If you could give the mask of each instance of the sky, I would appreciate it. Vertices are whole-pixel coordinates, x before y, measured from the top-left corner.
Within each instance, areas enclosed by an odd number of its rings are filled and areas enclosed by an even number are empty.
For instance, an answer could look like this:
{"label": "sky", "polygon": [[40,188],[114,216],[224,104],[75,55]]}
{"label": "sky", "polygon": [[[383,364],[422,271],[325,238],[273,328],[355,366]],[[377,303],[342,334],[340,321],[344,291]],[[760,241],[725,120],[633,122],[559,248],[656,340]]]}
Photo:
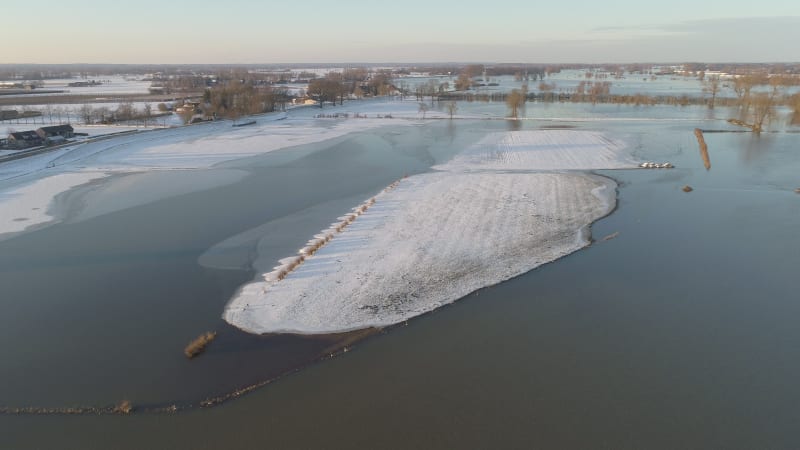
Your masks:
{"label": "sky", "polygon": [[84,0],[44,0],[30,1],[4,0],[0,12],[4,38],[0,42],[0,63],[129,63],[180,64],[390,62],[506,62],[519,63],[688,62],[800,62],[800,0],[698,0],[512,1],[497,3],[486,1],[378,0],[230,1],[142,0],[124,2]]}

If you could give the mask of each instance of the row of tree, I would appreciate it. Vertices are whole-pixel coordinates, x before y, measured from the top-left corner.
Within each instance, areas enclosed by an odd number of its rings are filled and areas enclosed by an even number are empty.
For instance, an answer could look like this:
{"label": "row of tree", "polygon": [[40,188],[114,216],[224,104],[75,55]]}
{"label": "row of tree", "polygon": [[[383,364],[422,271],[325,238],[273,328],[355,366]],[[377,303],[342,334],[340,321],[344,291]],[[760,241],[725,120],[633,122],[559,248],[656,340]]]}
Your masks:
{"label": "row of tree", "polygon": [[249,83],[243,83],[237,79],[205,90],[202,105],[197,108],[184,106],[179,113],[187,124],[196,114],[202,114],[207,118],[227,118],[236,121],[240,116],[285,110],[287,104],[291,101],[291,97],[287,89],[268,86],[257,87]]}
{"label": "row of tree", "polygon": [[367,96],[381,96],[390,94],[396,89],[391,82],[391,73],[386,72],[370,73],[363,69],[353,69],[340,72],[330,72],[323,77],[310,80],[307,91],[308,95],[319,103],[320,108],[327,102],[342,104],[345,98],[351,97],[360,98]]}
{"label": "row of tree", "polygon": [[[85,124],[108,124],[133,121],[141,123],[145,126],[153,122],[159,117],[171,114],[168,110],[168,107],[163,103],[157,104],[157,111],[153,111],[151,103],[145,103],[141,109],[136,108],[132,101],[120,103],[117,107],[113,109],[106,106],[94,107],[89,104],[85,104],[79,107],[75,112]],[[47,113],[52,121],[52,113],[46,109]],[[60,115],[57,120],[61,122]]]}

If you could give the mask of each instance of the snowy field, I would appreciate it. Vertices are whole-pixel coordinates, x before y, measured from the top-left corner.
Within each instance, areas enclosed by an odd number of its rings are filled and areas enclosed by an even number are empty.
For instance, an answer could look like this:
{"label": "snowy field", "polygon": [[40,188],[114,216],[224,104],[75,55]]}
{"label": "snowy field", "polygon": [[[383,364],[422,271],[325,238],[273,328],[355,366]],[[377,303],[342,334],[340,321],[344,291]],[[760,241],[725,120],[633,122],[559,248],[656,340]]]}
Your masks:
{"label": "snowy field", "polygon": [[[130,78],[123,75],[103,75],[84,79],[77,78],[44,80],[44,85],[39,89],[46,90],[59,90],[65,92],[52,94],[33,94],[38,96],[67,95],[85,95],[108,96],[128,94],[148,94],[151,81],[143,81],[137,77]],[[91,80],[102,81],[102,83],[90,86],[72,87],[68,83],[83,82],[93,81]],[[23,97],[27,95],[11,95],[6,98]]]}
{"label": "snowy field", "polygon": [[433,172],[408,178],[376,195],[308,242],[298,255],[283,258],[273,270],[259,275],[255,281],[243,287],[228,304],[223,315],[226,321],[250,333],[286,332],[304,334],[331,333],[398,323],[452,302],[481,287],[496,284],[575,251],[589,244],[589,224],[614,210],[616,185],[612,180],[580,172],[560,173],[551,170],[635,167],[622,144],[592,131],[556,131],[496,132]]}
{"label": "snowy field", "polygon": [[[121,136],[68,146],[52,152],[7,162],[0,163],[0,239],[34,226],[57,220],[50,212],[53,199],[61,192],[117,173],[140,173],[155,170],[176,170],[205,169],[221,163],[290,147],[320,142],[386,125],[413,125],[416,120],[358,119],[315,119],[314,115],[321,113],[332,114],[359,110],[350,105],[345,108],[299,108],[288,113],[278,113],[254,117],[256,125],[234,128],[228,120],[183,127],[136,132]],[[372,117],[388,115],[410,118],[416,117],[417,104],[409,102],[365,102],[358,105]],[[112,131],[130,131],[126,126]]]}
{"label": "snowy field", "polygon": [[[74,127],[85,124],[85,119],[80,112],[85,104],[64,103],[53,105],[13,105],[3,106],[2,110],[33,111],[40,111],[42,116],[5,120],[0,122],[0,133],[7,134],[10,128],[16,131],[33,130],[45,126],[69,123]],[[164,116],[148,118],[148,125],[159,126],[175,126],[183,124],[182,120],[176,113]],[[116,111],[122,103],[117,102],[89,102],[88,105],[95,110],[105,108],[108,112]],[[160,114],[158,107],[159,102],[130,102],[136,111],[144,111],[145,105],[150,105],[152,114]],[[107,125],[88,125],[88,127],[103,127]],[[138,121],[138,125],[144,121]],[[172,102],[164,102],[169,104]]]}
{"label": "snowy field", "polygon": [[475,170],[580,170],[629,168],[637,166],[632,158],[621,157],[625,144],[611,139],[601,133],[585,131],[579,132],[564,130],[549,130],[534,133],[525,131],[491,133],[476,145],[458,155],[444,167],[450,170],[457,169],[462,171]]}

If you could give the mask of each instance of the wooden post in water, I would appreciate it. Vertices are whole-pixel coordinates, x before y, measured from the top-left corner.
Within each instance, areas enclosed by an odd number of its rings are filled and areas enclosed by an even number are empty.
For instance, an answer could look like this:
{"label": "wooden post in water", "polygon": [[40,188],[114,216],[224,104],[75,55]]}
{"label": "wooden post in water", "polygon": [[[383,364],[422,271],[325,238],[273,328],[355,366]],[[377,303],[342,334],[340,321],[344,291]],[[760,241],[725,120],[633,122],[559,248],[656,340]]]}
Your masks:
{"label": "wooden post in water", "polygon": [[694,128],[694,133],[697,139],[700,149],[700,153],[704,163],[704,166],[708,171],[711,167],[711,165],[706,142],[705,142],[702,130],[698,128]]}

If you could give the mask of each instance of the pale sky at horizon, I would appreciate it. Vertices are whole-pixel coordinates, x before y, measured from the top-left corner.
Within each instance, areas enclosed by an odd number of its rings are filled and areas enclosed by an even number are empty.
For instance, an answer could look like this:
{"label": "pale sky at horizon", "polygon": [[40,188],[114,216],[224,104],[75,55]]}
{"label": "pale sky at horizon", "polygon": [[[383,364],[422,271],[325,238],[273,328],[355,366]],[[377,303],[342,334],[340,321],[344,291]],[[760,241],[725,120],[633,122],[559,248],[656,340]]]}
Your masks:
{"label": "pale sky at horizon", "polygon": [[223,2],[175,0],[162,1],[146,0],[117,4],[110,2],[41,0],[33,3],[11,0],[0,7],[4,38],[0,45],[0,63],[220,63],[453,62],[660,62],[747,62],[800,61],[800,3],[796,0],[765,0],[758,2],[735,0],[673,0],[666,2],[615,0],[583,2],[509,2],[501,5],[467,0],[439,2],[417,0],[383,3],[372,0],[307,0],[303,2],[257,3],[240,0]]}

